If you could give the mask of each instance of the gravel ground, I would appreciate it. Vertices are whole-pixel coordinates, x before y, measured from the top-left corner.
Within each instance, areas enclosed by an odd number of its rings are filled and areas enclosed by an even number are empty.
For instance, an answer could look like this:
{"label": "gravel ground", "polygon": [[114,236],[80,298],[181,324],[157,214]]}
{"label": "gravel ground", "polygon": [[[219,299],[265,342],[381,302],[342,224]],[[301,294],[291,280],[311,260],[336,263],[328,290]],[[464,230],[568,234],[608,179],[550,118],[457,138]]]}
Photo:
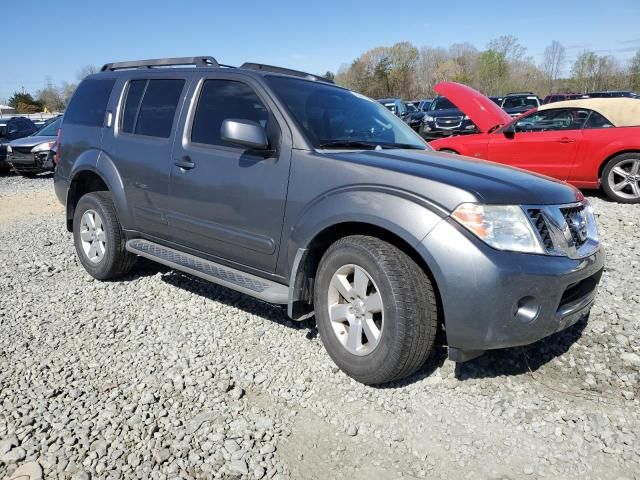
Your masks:
{"label": "gravel ground", "polygon": [[[446,349],[441,344],[420,372],[406,380],[384,388],[365,387],[341,374],[325,353],[312,322],[288,322],[281,309],[144,261],[123,281],[101,283],[92,280],[77,262],[70,235],[64,229],[60,212],[0,223],[0,479],[29,469],[48,478],[353,478],[471,478],[476,479],[557,478],[640,479],[640,238],[640,205],[620,205],[592,195],[608,259],[597,301],[588,320],[528,347],[491,352],[461,366],[446,360]],[[18,209],[22,192],[51,192],[50,179],[27,180],[0,174],[0,202],[14,202]]]}

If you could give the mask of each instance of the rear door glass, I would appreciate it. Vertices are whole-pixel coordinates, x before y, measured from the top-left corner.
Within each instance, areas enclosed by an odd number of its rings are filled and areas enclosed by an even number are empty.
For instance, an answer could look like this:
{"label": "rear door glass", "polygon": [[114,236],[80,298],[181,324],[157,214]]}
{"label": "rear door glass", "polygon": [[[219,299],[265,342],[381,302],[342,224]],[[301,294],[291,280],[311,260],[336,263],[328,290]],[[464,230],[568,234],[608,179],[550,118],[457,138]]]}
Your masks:
{"label": "rear door glass", "polygon": [[135,134],[162,138],[166,138],[170,136],[177,108],[185,83],[185,79],[155,79],[153,80],[135,80],[130,82],[127,91],[121,122],[121,131]]}
{"label": "rear door glass", "polygon": [[89,79],[83,81],[78,87],[65,111],[64,119],[64,123],[97,127],[103,125],[107,103],[115,81],[114,79]]}

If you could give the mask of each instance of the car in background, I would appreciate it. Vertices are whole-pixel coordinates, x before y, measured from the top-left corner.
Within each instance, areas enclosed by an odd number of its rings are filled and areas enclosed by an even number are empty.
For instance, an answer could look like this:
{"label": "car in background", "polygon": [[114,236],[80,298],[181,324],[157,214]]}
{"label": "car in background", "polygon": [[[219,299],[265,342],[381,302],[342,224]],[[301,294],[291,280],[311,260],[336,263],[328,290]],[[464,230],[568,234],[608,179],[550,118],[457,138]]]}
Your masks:
{"label": "car in background", "polygon": [[35,133],[38,129],[32,121],[25,117],[16,116],[0,119],[0,169],[7,169],[10,167],[7,162],[7,147],[10,142],[15,139],[22,138]]}
{"label": "car in background", "polygon": [[631,98],[640,98],[640,95],[634,92],[628,91],[603,91],[599,92],[591,92],[586,94],[587,97],[592,98],[618,98],[622,97]]}
{"label": "car in background", "polygon": [[419,129],[419,134],[428,141],[444,137],[472,133],[477,132],[476,127],[469,117],[464,114],[453,102],[446,97],[442,96],[438,96],[431,103],[423,118],[422,122]]}
{"label": "car in background", "polygon": [[482,133],[439,140],[431,143],[433,149],[501,163],[546,175],[569,183],[579,188],[602,188],[609,197],[621,203],[640,203],[640,102],[630,98],[607,98],[581,99],[547,104],[519,118],[511,120],[508,115],[482,94],[469,87],[451,82],[445,82],[435,86],[436,91],[454,100],[473,120]]}
{"label": "car in background", "polygon": [[505,96],[502,101],[501,108],[512,117],[516,118],[528,111],[541,105],[540,98],[531,92],[518,92],[516,93],[510,93]]}
{"label": "car in background", "polygon": [[400,118],[404,120],[407,114],[407,108],[405,104],[401,99],[395,98],[385,98],[376,100],[380,103],[393,113]]}
{"label": "car in background", "polygon": [[503,101],[504,97],[498,96],[489,96],[488,98],[496,104],[496,105],[501,106]]}
{"label": "car in background", "polygon": [[548,95],[543,99],[542,104],[546,104],[551,103],[562,101],[573,100],[582,98],[586,98],[586,95],[575,93],[555,93]]}
{"label": "car in background", "polygon": [[62,116],[58,116],[42,128],[32,135],[12,141],[8,146],[8,154],[7,161],[15,173],[27,177],[49,171],[53,171],[55,154],[52,150],[56,143],[58,131],[60,127]]}
{"label": "car in background", "polygon": [[[414,131],[419,132],[421,124],[426,112],[431,104],[431,99],[425,99],[412,102],[407,102],[407,106],[408,110],[407,114],[404,120]],[[408,106],[413,106],[413,109]]]}

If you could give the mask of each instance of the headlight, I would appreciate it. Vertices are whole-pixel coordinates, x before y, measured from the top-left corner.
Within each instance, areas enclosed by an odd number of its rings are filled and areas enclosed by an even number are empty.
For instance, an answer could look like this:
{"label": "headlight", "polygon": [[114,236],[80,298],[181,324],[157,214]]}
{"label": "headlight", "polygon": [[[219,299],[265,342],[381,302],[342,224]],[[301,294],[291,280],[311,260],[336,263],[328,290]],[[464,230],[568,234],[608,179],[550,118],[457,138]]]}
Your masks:
{"label": "headlight", "polygon": [[527,253],[546,253],[543,248],[526,215],[519,206],[511,205],[485,205],[466,203],[457,207],[451,216],[484,242],[497,249]]}
{"label": "headlight", "polygon": [[36,146],[31,149],[31,153],[37,153],[51,150],[51,149],[56,142],[54,141],[47,142],[40,144]]}
{"label": "headlight", "polygon": [[12,147],[9,145],[7,145],[6,150],[7,154],[11,154],[12,152]]}
{"label": "headlight", "polygon": [[465,115],[463,118],[463,120],[469,120],[469,116]]}
{"label": "headlight", "polygon": [[427,115],[426,115],[423,120],[425,122],[430,122],[434,121],[434,117]]}

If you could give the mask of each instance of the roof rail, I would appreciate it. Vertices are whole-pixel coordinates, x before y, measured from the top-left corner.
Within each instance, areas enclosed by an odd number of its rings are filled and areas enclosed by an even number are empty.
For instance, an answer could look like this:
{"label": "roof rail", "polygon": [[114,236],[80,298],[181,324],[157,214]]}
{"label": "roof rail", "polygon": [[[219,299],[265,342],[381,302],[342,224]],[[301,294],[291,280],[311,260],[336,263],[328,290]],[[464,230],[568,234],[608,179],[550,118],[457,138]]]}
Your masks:
{"label": "roof rail", "polygon": [[333,80],[317,75],[301,71],[280,67],[263,64],[249,62],[245,62],[238,68],[262,71],[281,74],[305,78],[311,80],[334,84]]}
{"label": "roof rail", "polygon": [[107,71],[113,71],[121,69],[143,68],[162,67],[172,66],[193,65],[197,67],[218,67],[219,65],[215,58],[210,56],[197,56],[195,57],[179,57],[141,60],[137,61],[132,61],[108,63],[104,65],[101,69],[102,72]]}

